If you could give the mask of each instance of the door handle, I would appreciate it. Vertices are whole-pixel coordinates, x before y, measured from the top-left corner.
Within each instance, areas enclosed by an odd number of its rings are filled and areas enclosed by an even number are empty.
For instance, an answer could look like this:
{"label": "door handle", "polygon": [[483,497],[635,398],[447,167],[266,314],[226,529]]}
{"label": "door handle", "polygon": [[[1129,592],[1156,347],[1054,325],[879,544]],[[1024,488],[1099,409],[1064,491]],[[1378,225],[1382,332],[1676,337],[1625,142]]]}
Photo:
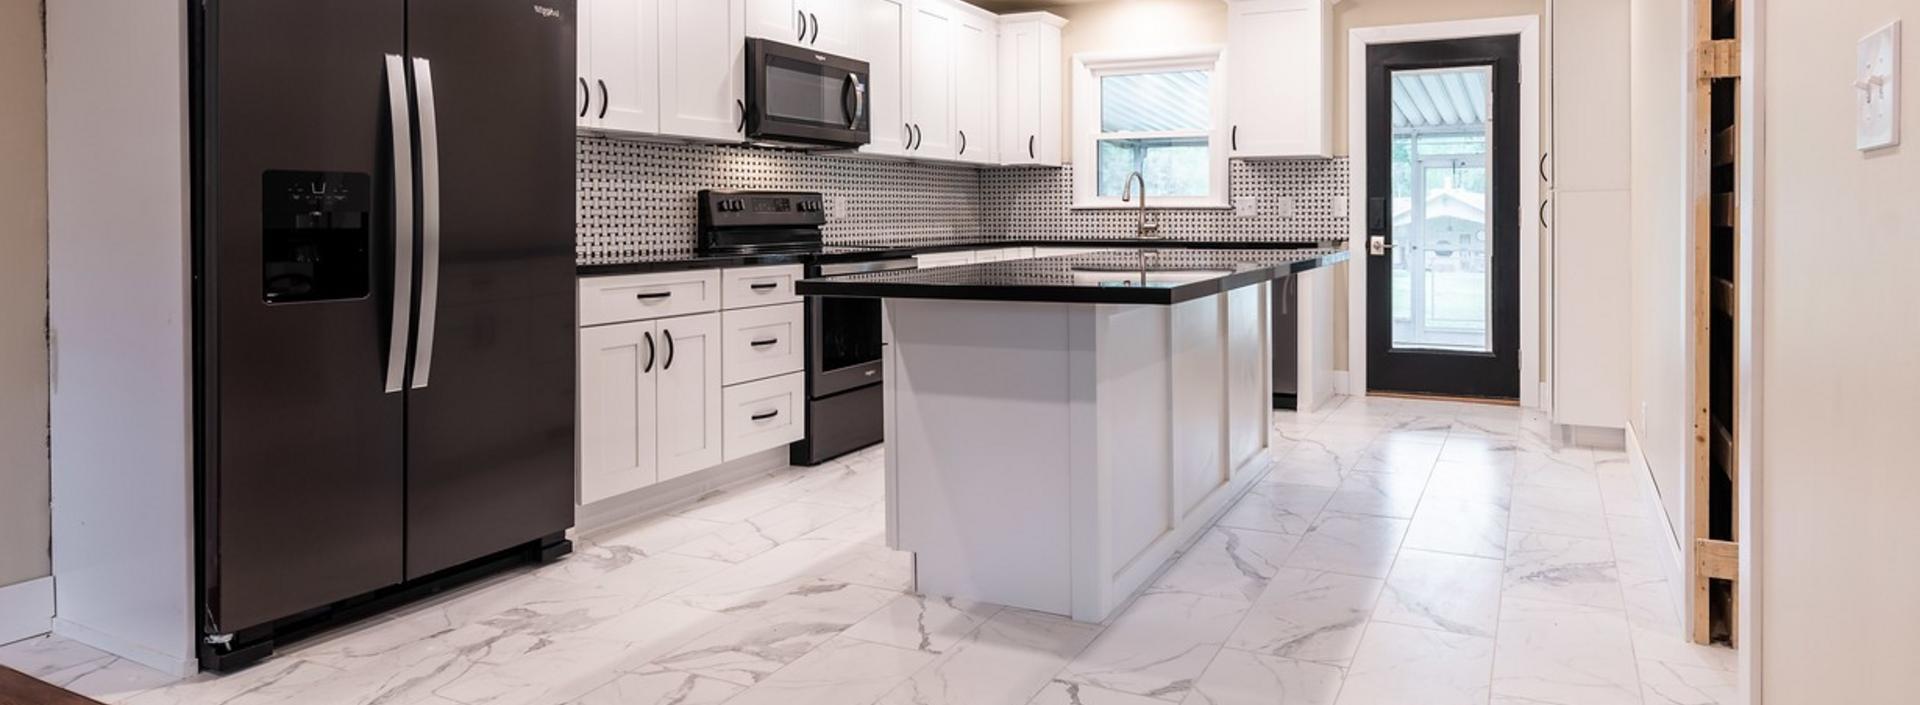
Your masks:
{"label": "door handle", "polygon": [[605,118],[610,100],[607,86],[603,79],[595,79],[600,89],[602,100],[597,118]]}
{"label": "door handle", "polygon": [[797,10],[796,12],[798,23],[798,35],[795,42],[805,43],[808,30],[806,12]]}
{"label": "door handle", "polygon": [[1037,154],[1035,146],[1036,145],[1037,135],[1034,135],[1029,137],[1029,148],[1030,158],[1037,159]]}
{"label": "door handle", "polygon": [[774,282],[764,282],[760,283],[754,283],[749,285],[750,289],[757,292],[762,291],[768,291],[777,288],[778,284]]}
{"label": "door handle", "polygon": [[578,77],[579,84],[581,89],[582,99],[577,117],[584,118],[587,114],[591,106],[591,100],[592,92],[584,77]]}
{"label": "door handle", "polygon": [[751,341],[750,340],[749,345],[756,348],[770,346],[778,343],[778,338],[769,338],[767,339],[763,339]]}
{"label": "door handle", "polygon": [[1237,141],[1238,126],[1234,125],[1231,129],[1230,144],[1230,151],[1238,151]]}
{"label": "door handle", "polygon": [[649,300],[665,299],[673,296],[670,290],[665,292],[648,292],[638,293],[635,295],[636,299],[644,301]]}
{"label": "door handle", "polygon": [[662,329],[662,333],[665,344],[667,356],[661,368],[663,371],[670,369],[675,357],[675,349],[674,340],[669,329]]}
{"label": "door handle", "polygon": [[958,134],[960,142],[959,151],[959,155],[964,155],[967,148],[967,138],[964,130],[959,130]]}
{"label": "door handle", "polygon": [[818,17],[812,13],[808,13],[810,19],[812,24],[812,36],[808,43],[811,44],[817,44],[819,29]]}
{"label": "door handle", "polygon": [[1394,249],[1396,245],[1386,242],[1385,236],[1379,235],[1370,236],[1368,244],[1369,254],[1375,256],[1381,256],[1386,254],[1387,250]]}
{"label": "door handle", "polygon": [[1539,171],[1541,180],[1545,182],[1552,182],[1547,170],[1547,162],[1551,153],[1543,152],[1539,161]]}
{"label": "door handle", "polygon": [[736,103],[740,113],[739,123],[736,128],[736,132],[744,132],[747,119],[746,108],[743,99],[736,99]]}
{"label": "door handle", "polygon": [[656,360],[656,351],[653,337],[650,331],[644,331],[643,335],[647,348],[647,357],[645,365],[643,367],[642,374],[650,373]]}
{"label": "door handle", "polygon": [[437,141],[437,111],[430,62],[422,58],[414,58],[415,89],[418,114],[421,193],[421,229],[422,237],[420,296],[412,388],[427,388],[435,345],[438,281],[441,262],[440,187]]}
{"label": "door handle", "polygon": [[1547,218],[1547,210],[1550,204],[1550,200],[1543,199],[1539,208],[1539,219],[1542,229],[1552,229]]}
{"label": "door handle", "polygon": [[414,210],[412,144],[410,133],[411,117],[407,93],[405,63],[400,55],[388,54],[385,58],[392,153],[394,218],[392,235],[393,241],[392,302],[388,357],[384,388],[386,393],[402,392],[405,382],[406,353],[410,343],[410,318],[412,309]]}
{"label": "door handle", "polygon": [[908,149],[913,150],[918,150],[920,145],[921,136],[920,128],[916,125],[909,125],[909,129],[912,135]]}
{"label": "door handle", "polygon": [[771,410],[769,411],[761,412],[754,414],[749,419],[755,422],[771,419],[775,417],[779,414],[778,410]]}

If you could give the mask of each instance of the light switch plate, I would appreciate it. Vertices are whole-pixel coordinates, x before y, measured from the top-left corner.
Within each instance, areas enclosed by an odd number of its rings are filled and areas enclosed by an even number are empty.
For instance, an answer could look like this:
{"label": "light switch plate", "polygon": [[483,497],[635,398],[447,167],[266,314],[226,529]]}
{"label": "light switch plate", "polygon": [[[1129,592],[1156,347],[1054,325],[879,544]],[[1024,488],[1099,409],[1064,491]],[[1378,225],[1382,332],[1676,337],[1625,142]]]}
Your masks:
{"label": "light switch plate", "polygon": [[1235,217],[1248,218],[1257,217],[1259,208],[1259,199],[1256,197],[1237,197],[1230,199],[1234,209]]}
{"label": "light switch plate", "polygon": [[1855,88],[1857,107],[1857,148],[1864,151],[1881,149],[1896,146],[1900,143],[1900,111],[1901,21],[1896,21],[1860,40],[1859,44]]}
{"label": "light switch plate", "polygon": [[1346,219],[1350,217],[1351,213],[1351,200],[1344,198],[1338,198],[1333,201],[1333,217],[1339,219]]}

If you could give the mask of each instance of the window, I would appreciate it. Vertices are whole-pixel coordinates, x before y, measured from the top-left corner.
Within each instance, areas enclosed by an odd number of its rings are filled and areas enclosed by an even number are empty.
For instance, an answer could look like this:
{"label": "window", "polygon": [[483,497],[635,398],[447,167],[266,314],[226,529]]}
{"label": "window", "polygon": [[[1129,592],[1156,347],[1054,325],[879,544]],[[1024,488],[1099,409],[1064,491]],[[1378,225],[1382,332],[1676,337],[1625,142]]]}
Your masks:
{"label": "window", "polygon": [[1075,56],[1074,108],[1075,206],[1082,208],[1137,207],[1119,198],[1135,172],[1144,180],[1149,207],[1227,207],[1227,154],[1220,138],[1224,124],[1223,83],[1218,49],[1150,54],[1083,54]]}

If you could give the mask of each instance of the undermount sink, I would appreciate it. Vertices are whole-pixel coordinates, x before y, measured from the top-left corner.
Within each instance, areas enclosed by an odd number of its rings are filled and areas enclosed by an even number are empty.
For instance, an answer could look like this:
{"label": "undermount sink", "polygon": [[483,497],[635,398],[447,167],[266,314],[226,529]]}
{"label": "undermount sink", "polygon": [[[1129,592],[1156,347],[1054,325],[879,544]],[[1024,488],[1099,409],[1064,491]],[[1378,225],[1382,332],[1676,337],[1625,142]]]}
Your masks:
{"label": "undermount sink", "polygon": [[1148,286],[1177,285],[1217,278],[1233,273],[1232,269],[1171,269],[1149,270],[1118,268],[1076,267],[1071,270],[1076,284],[1086,284],[1102,286]]}

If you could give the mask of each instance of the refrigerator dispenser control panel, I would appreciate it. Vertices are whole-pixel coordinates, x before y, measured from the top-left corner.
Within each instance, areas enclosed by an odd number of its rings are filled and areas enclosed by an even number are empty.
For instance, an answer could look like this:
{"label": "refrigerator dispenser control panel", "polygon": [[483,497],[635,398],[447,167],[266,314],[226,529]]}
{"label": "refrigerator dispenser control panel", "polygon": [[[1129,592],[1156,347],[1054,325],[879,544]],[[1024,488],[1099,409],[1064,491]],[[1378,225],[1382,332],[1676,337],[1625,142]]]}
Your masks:
{"label": "refrigerator dispenser control panel", "polygon": [[369,295],[372,278],[372,180],[370,174],[351,172],[267,171],[262,177],[263,298],[268,304],[360,299]]}

